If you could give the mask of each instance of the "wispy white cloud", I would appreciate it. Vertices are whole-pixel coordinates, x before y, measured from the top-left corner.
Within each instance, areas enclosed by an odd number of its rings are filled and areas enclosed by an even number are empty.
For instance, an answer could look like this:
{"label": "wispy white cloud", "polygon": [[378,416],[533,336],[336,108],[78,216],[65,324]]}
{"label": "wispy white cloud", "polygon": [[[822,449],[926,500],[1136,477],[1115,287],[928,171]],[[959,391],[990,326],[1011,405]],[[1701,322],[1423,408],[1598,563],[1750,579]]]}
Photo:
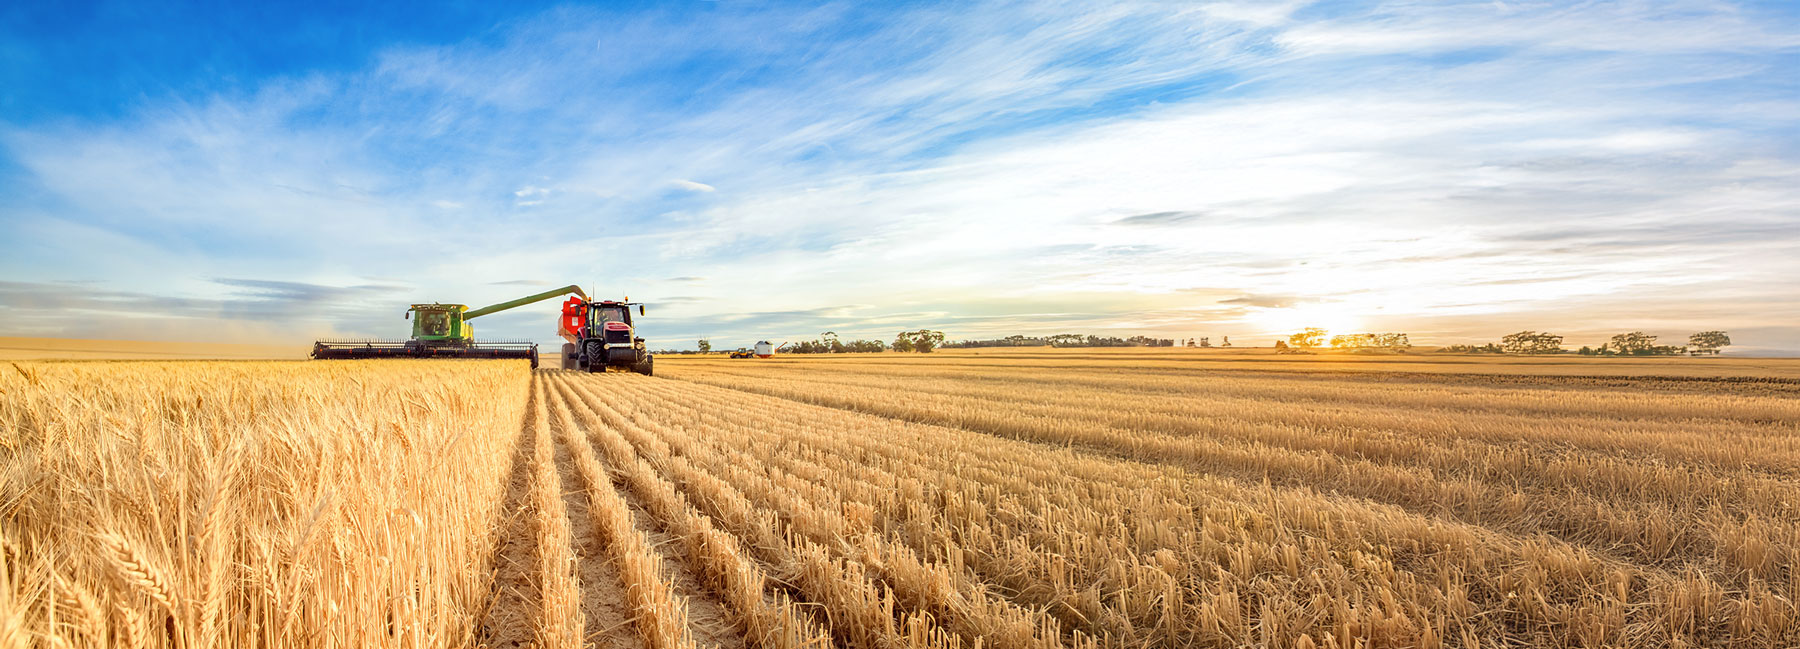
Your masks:
{"label": "wispy white cloud", "polygon": [[1205,3],[1199,6],[1199,11],[1211,19],[1227,22],[1239,22],[1261,27],[1273,27],[1289,22],[1294,12],[1312,3],[1312,0],[1264,1],[1226,1]]}
{"label": "wispy white cloud", "polygon": [[514,204],[520,206],[529,206],[542,204],[550,193],[549,189],[529,185],[514,191],[513,194],[517,199]]}
{"label": "wispy white cloud", "polygon": [[1275,42],[1295,55],[1396,54],[1422,56],[1448,51],[1495,47],[1513,47],[1541,51],[1576,51],[1654,54],[1712,54],[1742,52],[1754,53],[1800,47],[1800,37],[1791,26],[1765,21],[1734,3],[1710,0],[1682,0],[1667,2],[1555,3],[1456,2],[1434,3],[1391,3],[1366,13],[1295,26],[1275,36]]}

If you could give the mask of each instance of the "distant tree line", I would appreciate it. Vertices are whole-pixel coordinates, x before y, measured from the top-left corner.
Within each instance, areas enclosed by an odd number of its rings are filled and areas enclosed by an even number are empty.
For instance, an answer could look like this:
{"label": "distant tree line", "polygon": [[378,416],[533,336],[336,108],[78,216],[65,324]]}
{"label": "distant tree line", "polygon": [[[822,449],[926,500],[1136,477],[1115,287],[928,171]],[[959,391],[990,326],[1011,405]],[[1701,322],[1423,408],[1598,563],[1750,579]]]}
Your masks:
{"label": "distant tree line", "polygon": [[1462,354],[1500,354],[1505,353],[1501,346],[1492,343],[1482,345],[1456,344],[1444,346],[1437,350],[1441,353]]}
{"label": "distant tree line", "polygon": [[1330,339],[1330,344],[1333,348],[1344,349],[1381,349],[1399,351],[1409,350],[1412,346],[1407,333],[1360,333],[1334,336]]}
{"label": "distant tree line", "polygon": [[979,340],[966,340],[946,342],[941,347],[948,349],[983,348],[1002,347],[1042,347],[1050,344],[1046,338],[1020,335],[1012,335],[1004,338]]}
{"label": "distant tree line", "polygon": [[839,353],[873,353],[887,351],[889,345],[879,340],[856,340],[844,341],[834,332],[827,331],[821,334],[819,339],[789,344],[782,352],[800,354]]}
{"label": "distant tree line", "polygon": [[1275,347],[1280,351],[1304,353],[1329,343],[1332,348],[1353,351],[1381,351],[1404,352],[1412,347],[1407,333],[1363,333],[1336,335],[1327,339],[1328,332],[1320,328],[1307,328],[1300,332],[1290,335],[1286,341],[1276,341]]}
{"label": "distant tree line", "polygon": [[945,335],[940,331],[922,329],[917,331],[899,333],[892,345],[892,349],[897,352],[907,352],[930,353],[944,342]]}
{"label": "distant tree line", "polygon": [[786,353],[805,354],[834,353],[877,353],[887,351],[929,353],[943,344],[944,334],[940,331],[922,329],[915,331],[905,331],[899,333],[893,343],[889,344],[878,340],[856,340],[844,341],[834,332],[824,332],[819,339],[789,344],[782,350]]}
{"label": "distant tree line", "polygon": [[1046,338],[1050,345],[1056,347],[1173,347],[1176,342],[1172,339],[1162,339],[1143,336],[1134,336],[1125,338],[1072,334],[1060,334]]}
{"label": "distant tree line", "polygon": [[1075,334],[1060,334],[1051,336],[1037,337],[1015,335],[997,339],[953,341],[941,344],[943,348],[967,349],[971,348],[1010,347],[1039,347],[1048,346],[1062,348],[1101,347],[1173,347],[1177,342],[1173,339],[1163,339],[1144,336],[1133,336],[1125,338]]}
{"label": "distant tree line", "polygon": [[846,342],[813,340],[791,344],[783,349],[783,353],[808,354],[833,353],[870,353],[887,351],[888,347],[886,343],[878,340],[852,340]]}
{"label": "distant tree line", "polygon": [[[1099,347],[1175,347],[1178,340],[1139,336],[1122,338],[1068,333],[1049,336],[1010,335],[1003,338],[968,340],[946,342],[942,331],[922,330],[899,332],[892,344],[876,340],[841,340],[835,332],[824,332],[819,339],[790,344],[782,351],[799,354],[840,353],[872,353],[888,351],[929,353],[937,348],[958,349],[1004,347],[1039,347],[1076,348]],[[1733,343],[1725,331],[1705,331],[1690,335],[1686,345],[1658,345],[1656,336],[1637,331],[1615,335],[1608,342],[1595,347],[1584,346],[1572,353],[1593,356],[1644,356],[1715,355]],[[1321,328],[1308,328],[1275,343],[1276,350],[1284,352],[1304,352],[1325,346],[1346,351],[1382,351],[1403,352],[1413,348],[1407,333],[1365,333],[1333,335]],[[1527,330],[1503,336],[1498,343],[1449,345],[1439,349],[1441,353],[1526,355],[1571,353],[1563,347],[1564,337],[1552,333]],[[1211,347],[1210,338],[1179,340],[1186,347]],[[700,339],[699,353],[708,353],[712,348],[710,340]],[[1221,347],[1231,347],[1228,337]],[[686,353],[669,350],[660,353]]]}
{"label": "distant tree line", "polygon": [[[1617,334],[1607,342],[1596,347],[1583,346],[1573,353],[1592,356],[1646,356],[1715,355],[1732,343],[1725,331],[1709,331],[1692,334],[1686,345],[1657,345],[1658,337],[1641,331]],[[1564,338],[1560,335],[1527,330],[1504,336],[1498,344],[1490,343],[1482,345],[1450,345],[1439,350],[1446,353],[1492,354],[1512,354],[1521,355],[1570,353],[1562,347]]]}

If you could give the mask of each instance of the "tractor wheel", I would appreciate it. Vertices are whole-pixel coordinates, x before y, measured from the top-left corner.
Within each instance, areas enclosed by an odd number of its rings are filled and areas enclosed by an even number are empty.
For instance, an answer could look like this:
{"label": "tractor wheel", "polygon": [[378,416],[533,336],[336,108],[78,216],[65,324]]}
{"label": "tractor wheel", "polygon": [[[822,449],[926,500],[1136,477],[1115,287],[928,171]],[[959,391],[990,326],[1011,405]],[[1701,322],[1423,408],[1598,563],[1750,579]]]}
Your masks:
{"label": "tractor wheel", "polygon": [[653,371],[653,359],[646,359],[645,361],[633,364],[632,369],[638,373],[647,376],[651,376]]}
{"label": "tractor wheel", "polygon": [[608,367],[604,346],[599,340],[590,340],[585,343],[585,356],[587,364],[586,369],[591,373],[604,373]]}
{"label": "tractor wheel", "polygon": [[578,369],[579,357],[577,347],[574,343],[564,343],[561,348],[561,369],[566,370],[571,370]]}

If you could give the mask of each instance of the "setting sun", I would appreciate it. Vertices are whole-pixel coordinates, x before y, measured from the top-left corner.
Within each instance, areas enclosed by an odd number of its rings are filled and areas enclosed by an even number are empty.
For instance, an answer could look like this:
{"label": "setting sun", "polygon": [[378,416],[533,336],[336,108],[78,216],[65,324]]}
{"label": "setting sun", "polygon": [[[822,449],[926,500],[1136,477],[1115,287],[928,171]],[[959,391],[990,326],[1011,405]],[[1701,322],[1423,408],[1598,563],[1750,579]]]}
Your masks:
{"label": "setting sun", "polygon": [[1246,319],[1268,334],[1283,336],[1310,327],[1324,329],[1333,334],[1340,334],[1361,332],[1363,319],[1359,311],[1351,305],[1332,303],[1322,304],[1306,304],[1280,308],[1261,309]]}

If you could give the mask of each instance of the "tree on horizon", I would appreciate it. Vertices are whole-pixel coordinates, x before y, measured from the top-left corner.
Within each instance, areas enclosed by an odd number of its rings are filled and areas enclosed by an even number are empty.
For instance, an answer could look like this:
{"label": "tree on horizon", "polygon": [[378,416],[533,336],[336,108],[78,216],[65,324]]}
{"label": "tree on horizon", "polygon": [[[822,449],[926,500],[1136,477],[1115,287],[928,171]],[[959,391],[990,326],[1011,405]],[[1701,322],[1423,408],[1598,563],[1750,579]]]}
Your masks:
{"label": "tree on horizon", "polygon": [[1328,332],[1322,328],[1310,327],[1292,335],[1287,340],[1289,347],[1303,349],[1312,349],[1322,345]]}
{"label": "tree on horizon", "polygon": [[1720,353],[1721,349],[1732,344],[1731,340],[1725,331],[1705,331],[1690,335],[1689,344],[1696,352],[1716,355]]}

